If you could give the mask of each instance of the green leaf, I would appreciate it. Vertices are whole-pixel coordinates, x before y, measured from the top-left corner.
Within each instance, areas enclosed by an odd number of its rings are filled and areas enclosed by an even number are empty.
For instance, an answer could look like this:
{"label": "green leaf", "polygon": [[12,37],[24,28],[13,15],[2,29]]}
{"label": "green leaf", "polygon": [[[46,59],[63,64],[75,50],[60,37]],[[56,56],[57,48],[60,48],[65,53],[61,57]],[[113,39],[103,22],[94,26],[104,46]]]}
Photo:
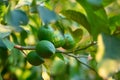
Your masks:
{"label": "green leaf", "polygon": [[0,32],[0,37],[1,39],[7,37],[12,33],[10,32]]}
{"label": "green leaf", "polygon": [[103,5],[106,6],[112,3],[113,2],[117,1],[115,0],[103,0]]}
{"label": "green leaf", "polygon": [[104,34],[100,34],[98,37],[98,50],[96,55],[96,59],[98,63],[98,70],[99,76],[100,74],[103,78],[107,78],[108,77],[120,69],[120,65],[119,67],[120,63],[120,39],[116,38],[116,37]]}
{"label": "green leaf", "polygon": [[[12,50],[11,48],[9,59],[11,59],[13,65],[20,65],[20,61],[24,58],[21,52],[19,52],[21,51],[15,48],[13,48]],[[18,61],[19,61],[19,62],[18,63]]]}
{"label": "green leaf", "polygon": [[54,62],[53,60],[53,63],[51,67],[51,74],[54,75],[59,75],[64,73],[66,69],[66,65],[65,62],[58,58],[55,58]]}
{"label": "green leaf", "polygon": [[1,38],[0,40],[0,47],[6,48],[6,46],[3,42]]}
{"label": "green leaf", "polygon": [[85,27],[88,31],[89,32],[91,32],[90,27],[90,25],[85,15],[80,12],[75,11],[71,10],[65,10],[67,11],[62,11],[62,14],[66,16],[66,17],[75,21]]}
{"label": "green leaf", "polygon": [[0,18],[3,17],[5,10],[6,9],[5,4],[2,3],[4,2],[0,2]]}
{"label": "green leaf", "polygon": [[51,22],[54,22],[58,20],[58,16],[57,15],[54,11],[50,10],[47,8],[42,6],[38,6],[38,12],[40,16],[40,18],[41,18],[43,23],[47,24]]}
{"label": "green leaf", "polygon": [[8,11],[5,15],[5,19],[7,23],[7,24],[11,26],[15,29],[21,30],[20,25],[27,25],[28,21],[28,18],[25,12],[24,11],[15,9],[16,10],[8,10]]}
{"label": "green leaf", "polygon": [[1,40],[3,41],[3,42],[9,50],[12,50],[14,47],[14,43],[10,42],[7,38],[5,38]]}
{"label": "green leaf", "polygon": [[81,39],[83,34],[83,30],[79,28],[74,31],[72,32],[71,33],[76,42],[79,42]]}
{"label": "green leaf", "polygon": [[33,0],[30,6],[31,6],[30,9],[31,13],[37,13],[37,9],[36,0]]}
{"label": "green leaf", "polygon": [[109,18],[109,21],[110,25],[115,26],[120,26],[120,13],[119,15],[115,15],[115,16]]}
{"label": "green leaf", "polygon": [[[107,18],[106,20],[107,16],[104,9],[100,11],[99,10],[99,14],[97,13],[95,13],[95,12],[92,8],[86,1],[87,0],[82,1],[84,0],[77,0],[78,3],[82,5],[82,6],[85,10],[87,14],[87,18],[89,23],[90,23],[91,29],[91,33],[93,37],[94,40],[96,40],[99,33],[103,32],[109,34],[110,30],[109,32],[109,25],[108,20]],[[103,15],[106,17],[101,16],[99,15]],[[102,27],[104,28],[101,28]]]}
{"label": "green leaf", "polygon": [[28,35],[27,31],[23,29],[20,33],[20,41],[21,45],[25,45],[25,40],[28,36]]}
{"label": "green leaf", "polygon": [[64,61],[64,56],[60,53],[56,53],[55,55],[60,59]]}
{"label": "green leaf", "polygon": [[19,42],[16,34],[12,33],[11,32],[11,36],[12,38],[14,43],[19,44]]}

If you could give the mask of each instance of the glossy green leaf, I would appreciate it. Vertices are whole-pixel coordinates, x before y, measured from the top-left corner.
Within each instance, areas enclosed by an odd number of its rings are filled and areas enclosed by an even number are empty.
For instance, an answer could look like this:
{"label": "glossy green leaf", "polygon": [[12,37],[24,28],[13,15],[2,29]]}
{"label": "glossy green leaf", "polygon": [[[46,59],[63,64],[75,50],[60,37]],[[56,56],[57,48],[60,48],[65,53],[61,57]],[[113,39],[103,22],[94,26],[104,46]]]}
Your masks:
{"label": "glossy green leaf", "polygon": [[120,65],[119,67],[120,63],[120,39],[116,38],[116,37],[104,34],[100,34],[98,37],[98,50],[96,55],[96,59],[98,63],[98,70],[99,76],[100,74],[103,78],[107,78],[108,77],[120,69]]}
{"label": "glossy green leaf", "polygon": [[62,14],[66,16],[66,17],[75,21],[85,27],[88,31],[89,32],[91,32],[90,27],[90,25],[85,15],[80,12],[75,11],[71,10],[65,10],[67,11],[63,11]]}
{"label": "glossy green leaf", "polygon": [[[103,19],[107,17],[104,17],[104,18],[100,16],[96,14],[95,13],[95,12],[92,8],[86,1],[87,0],[82,1],[84,0],[77,0],[78,4],[79,2],[85,10],[87,14],[87,18],[89,23],[90,23],[91,29],[91,33],[93,37],[94,40],[96,40],[99,33],[104,32],[104,33],[108,33],[109,35],[109,27],[108,20],[107,19]],[[101,10],[99,13],[100,15],[104,15],[106,13],[103,14],[104,9],[101,13]],[[106,14],[106,16],[107,16],[107,15]],[[108,21],[105,21],[106,20]],[[107,23],[106,24],[106,22],[107,22]],[[102,27],[104,28],[101,28]]]}
{"label": "glossy green leaf", "polygon": [[10,10],[12,11],[8,10],[8,11],[5,15],[5,19],[7,23],[7,24],[11,26],[17,30],[17,29],[20,30],[21,30],[20,27],[20,25],[27,25],[28,21],[28,18],[25,12],[24,11],[15,9],[16,10]]}
{"label": "glossy green leaf", "polygon": [[42,6],[38,6],[38,12],[40,16],[40,18],[41,18],[43,23],[47,24],[51,22],[54,22],[58,20],[58,16],[57,15],[54,11],[50,10],[47,8]]}
{"label": "glossy green leaf", "polygon": [[3,42],[9,50],[12,50],[14,47],[14,43],[10,42],[11,41],[6,38],[5,38],[1,40],[3,41]]}

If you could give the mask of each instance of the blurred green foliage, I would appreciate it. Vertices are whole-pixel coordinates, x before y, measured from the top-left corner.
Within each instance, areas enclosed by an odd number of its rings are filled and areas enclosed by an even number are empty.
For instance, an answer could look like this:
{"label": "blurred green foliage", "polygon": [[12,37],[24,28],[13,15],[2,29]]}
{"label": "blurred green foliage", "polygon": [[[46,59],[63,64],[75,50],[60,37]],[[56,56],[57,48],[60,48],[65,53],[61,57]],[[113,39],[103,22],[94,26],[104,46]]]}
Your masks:
{"label": "blurred green foliage", "polygon": [[[0,0],[0,80],[57,80],[114,80],[112,79],[118,80],[120,79],[119,74],[120,76],[120,57],[119,53],[120,45],[120,8],[120,1],[118,0],[61,0]],[[38,37],[38,29],[44,25],[51,25],[54,30],[59,32],[65,39],[65,33],[70,33],[74,39],[76,45],[70,49],[60,47],[56,49],[56,54],[49,58],[50,59],[45,59],[45,63],[41,65],[37,66],[32,65],[27,61],[26,56],[32,50],[39,40]],[[30,49],[25,46],[34,46]],[[16,48],[15,45],[21,45]]]}

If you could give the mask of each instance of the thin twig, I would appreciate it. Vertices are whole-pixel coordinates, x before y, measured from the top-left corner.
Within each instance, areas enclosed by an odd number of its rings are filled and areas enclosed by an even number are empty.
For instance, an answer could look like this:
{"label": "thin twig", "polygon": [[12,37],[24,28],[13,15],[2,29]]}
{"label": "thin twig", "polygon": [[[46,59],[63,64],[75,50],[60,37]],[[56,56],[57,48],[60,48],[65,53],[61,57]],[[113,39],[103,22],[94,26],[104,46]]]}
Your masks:
{"label": "thin twig", "polygon": [[91,44],[90,44],[85,47],[74,50],[74,52],[87,49],[88,48],[92,46],[98,44],[95,42],[91,42]]}
{"label": "thin twig", "polygon": [[97,44],[97,42],[91,42],[91,44],[90,44],[85,47],[73,50],[74,51],[68,51],[64,52],[59,50],[56,50],[56,52],[67,53],[65,54],[69,53],[73,53],[79,51],[84,50],[92,46]]}
{"label": "thin twig", "polygon": [[68,54],[64,54],[66,55],[74,58],[79,62],[87,67],[92,70],[97,74],[98,74],[96,70],[90,66],[79,60],[78,56]]}

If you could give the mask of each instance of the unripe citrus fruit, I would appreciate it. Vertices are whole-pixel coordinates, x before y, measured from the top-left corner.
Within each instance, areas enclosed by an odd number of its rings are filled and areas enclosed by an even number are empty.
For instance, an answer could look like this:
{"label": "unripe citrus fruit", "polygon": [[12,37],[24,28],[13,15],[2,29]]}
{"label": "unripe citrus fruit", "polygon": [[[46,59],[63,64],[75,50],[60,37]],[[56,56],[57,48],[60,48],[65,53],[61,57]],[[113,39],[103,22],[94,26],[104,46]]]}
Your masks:
{"label": "unripe citrus fruit", "polygon": [[44,63],[44,59],[38,55],[35,51],[31,51],[31,53],[30,51],[26,57],[28,62],[33,65],[36,66],[40,65],[40,64]]}
{"label": "unripe citrus fruit", "polygon": [[65,49],[70,49],[74,47],[75,45],[75,41],[71,34],[68,33],[64,35],[65,39],[65,43],[62,47]]}
{"label": "unripe citrus fruit", "polygon": [[41,40],[47,40],[53,43],[56,48],[63,46],[63,45],[65,41],[64,42],[64,37],[62,35],[59,31],[54,31],[52,27],[47,25],[43,25],[45,26],[41,26],[38,31],[38,39]]}
{"label": "unripe citrus fruit", "polygon": [[38,31],[38,39],[41,40],[47,40],[51,41],[52,39],[53,33],[54,35],[54,31],[50,26],[46,25],[43,25],[45,26],[41,26]]}
{"label": "unripe citrus fruit", "polygon": [[45,40],[41,40],[43,41],[39,41],[36,46],[36,51],[38,55],[44,58],[49,58],[55,53],[55,49],[56,50],[54,45],[52,44],[54,43],[50,43],[52,42]]}
{"label": "unripe citrus fruit", "polygon": [[56,48],[61,47],[64,45],[65,41],[64,37],[59,31],[55,31],[52,39],[52,42]]}

